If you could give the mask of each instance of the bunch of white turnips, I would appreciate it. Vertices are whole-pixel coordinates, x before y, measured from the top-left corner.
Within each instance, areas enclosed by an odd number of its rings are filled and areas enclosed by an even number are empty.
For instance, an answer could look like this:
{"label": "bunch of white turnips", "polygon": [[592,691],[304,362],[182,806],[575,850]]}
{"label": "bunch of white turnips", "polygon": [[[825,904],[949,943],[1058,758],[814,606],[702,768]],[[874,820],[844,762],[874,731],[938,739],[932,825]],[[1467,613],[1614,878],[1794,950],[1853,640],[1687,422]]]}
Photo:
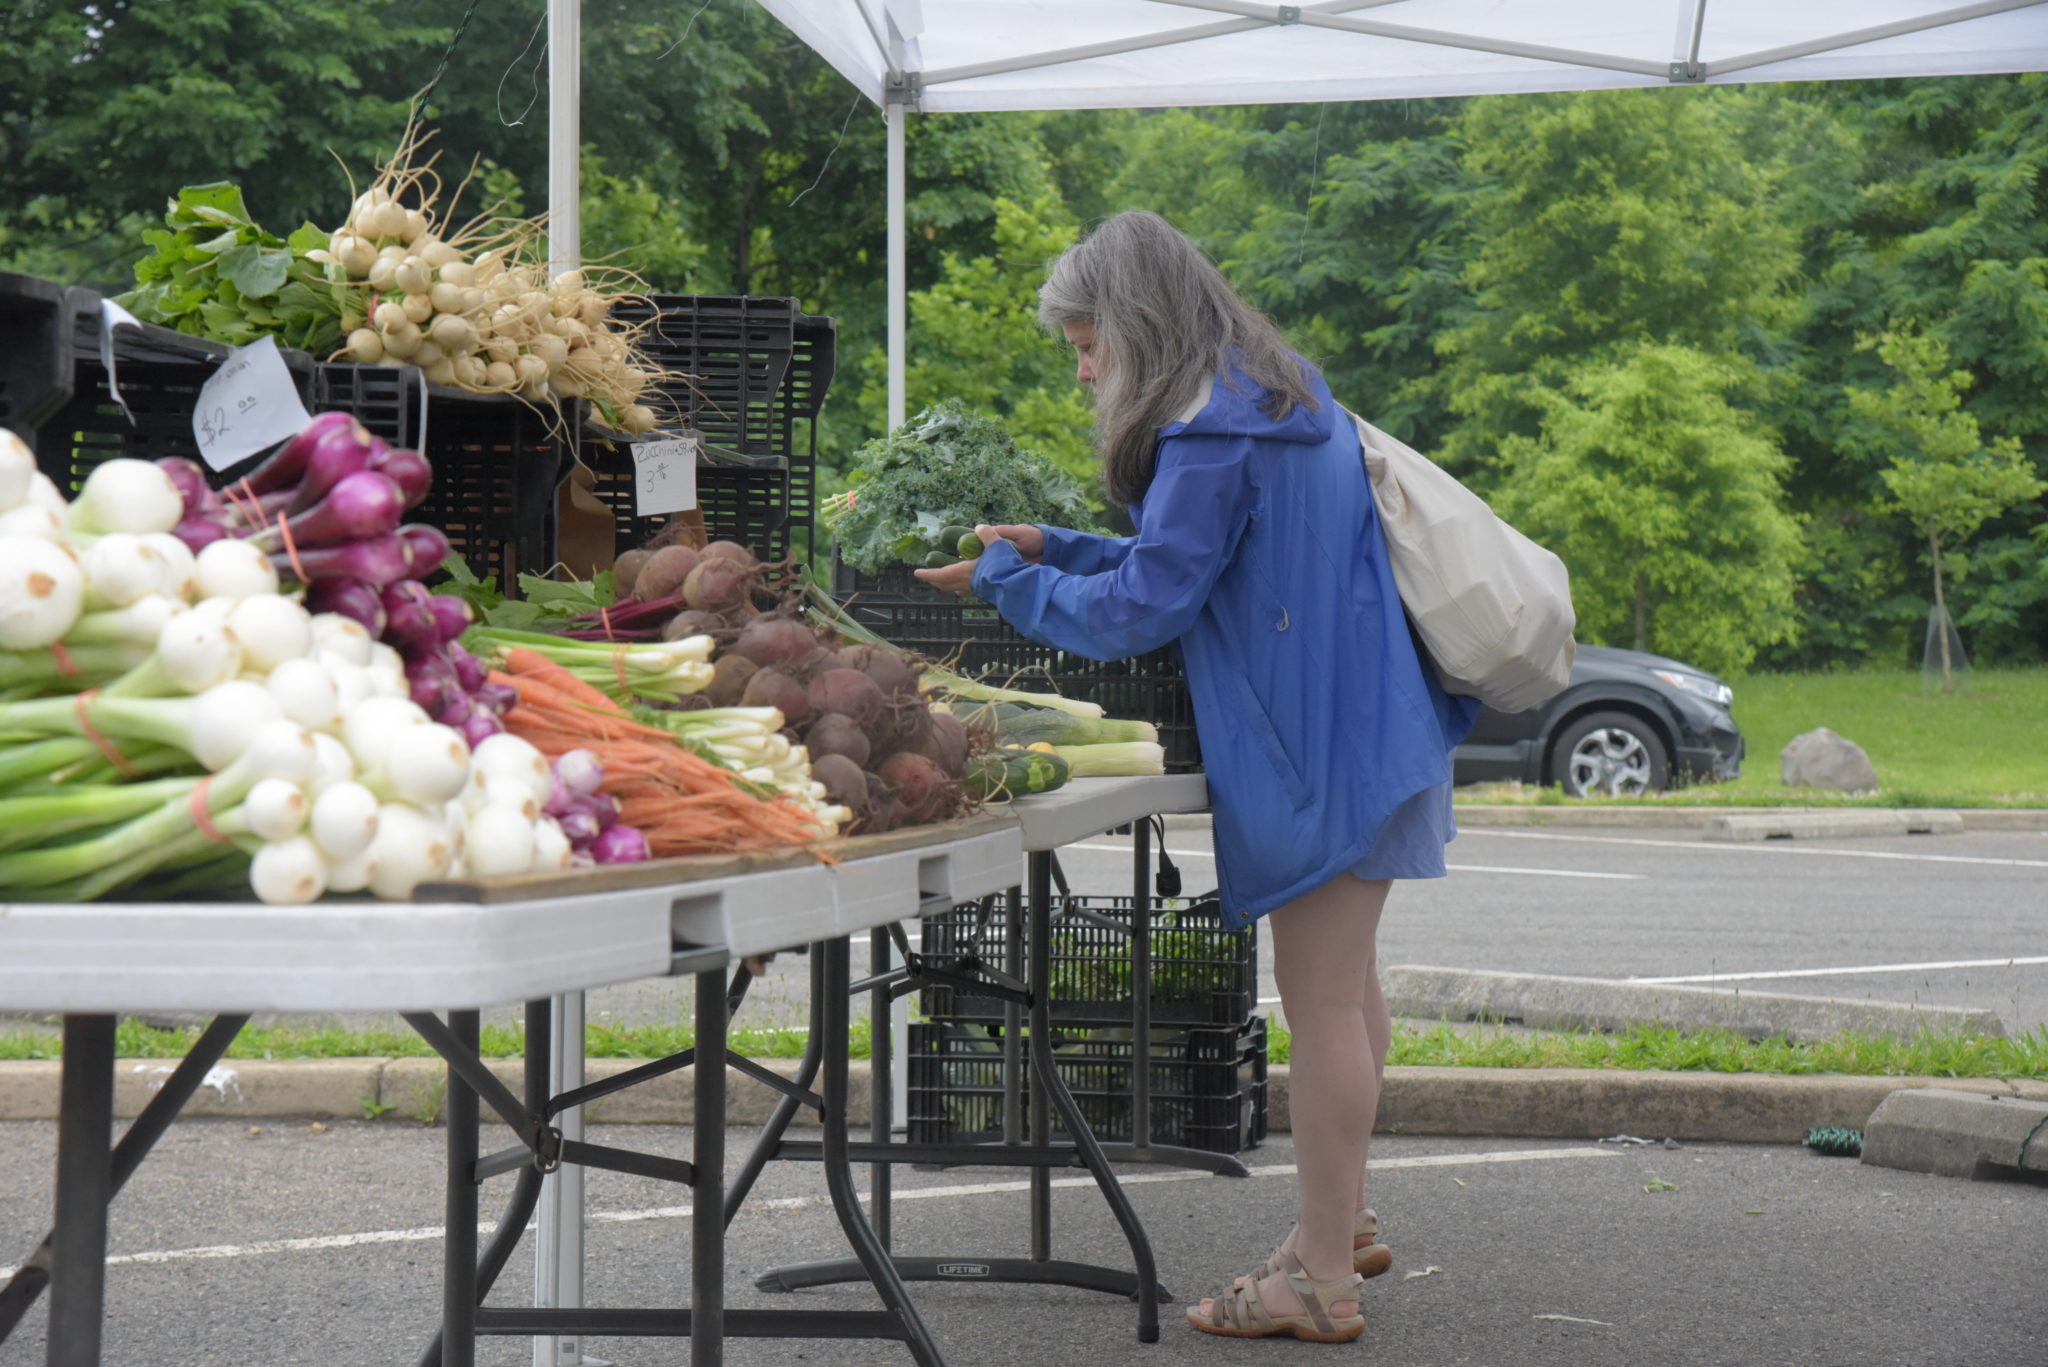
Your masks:
{"label": "bunch of white turnips", "polygon": [[[165,472],[147,462],[116,458],[93,469],[75,501],[67,502],[17,437],[0,430],[0,685],[28,683],[44,695],[0,704],[0,728],[26,744],[43,737],[86,736],[102,747],[122,742],[181,750],[210,772],[192,795],[109,830],[102,854],[122,853],[150,836],[166,852],[205,840],[231,840],[252,852],[249,886],[266,903],[305,903],[333,891],[405,899],[422,883],[461,874],[501,874],[569,866],[571,842],[545,810],[554,784],[547,760],[527,742],[501,733],[475,747],[412,702],[401,656],[346,616],[308,613],[295,598],[282,595],[270,558],[244,540],[220,539],[194,555],[171,533],[184,504]],[[61,867],[54,847],[22,862],[23,879]]]}

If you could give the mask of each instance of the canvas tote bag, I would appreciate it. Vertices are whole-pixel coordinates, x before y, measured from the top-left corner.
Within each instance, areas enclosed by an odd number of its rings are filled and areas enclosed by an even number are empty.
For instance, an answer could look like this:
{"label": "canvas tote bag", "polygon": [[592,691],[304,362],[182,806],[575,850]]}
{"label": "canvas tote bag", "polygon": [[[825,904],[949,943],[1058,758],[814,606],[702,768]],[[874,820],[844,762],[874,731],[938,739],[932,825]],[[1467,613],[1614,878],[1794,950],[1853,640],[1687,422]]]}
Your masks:
{"label": "canvas tote bag", "polygon": [[1501,712],[1519,712],[1542,704],[1567,687],[1575,652],[1573,611],[1567,572],[1561,560],[1499,519],[1482,499],[1421,454],[1354,414],[1367,475],[1376,502],[1399,594],[1447,692],[1472,696]]}

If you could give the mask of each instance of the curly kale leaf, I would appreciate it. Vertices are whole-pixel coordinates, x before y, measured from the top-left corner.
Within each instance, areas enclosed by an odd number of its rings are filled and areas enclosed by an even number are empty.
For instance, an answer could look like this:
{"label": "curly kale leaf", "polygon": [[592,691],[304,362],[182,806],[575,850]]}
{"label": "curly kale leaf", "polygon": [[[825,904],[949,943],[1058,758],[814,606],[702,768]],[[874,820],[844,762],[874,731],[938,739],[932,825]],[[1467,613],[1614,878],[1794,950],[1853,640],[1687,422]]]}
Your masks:
{"label": "curly kale leaf", "polygon": [[1085,493],[1078,484],[1039,453],[1018,448],[1001,423],[950,400],[924,410],[889,435],[866,444],[856,454],[856,466],[849,479],[854,496],[833,525],[841,559],[863,572],[876,573],[892,562],[920,564],[932,548],[931,538],[943,527],[993,523],[1035,523],[1086,529],[1092,522]]}

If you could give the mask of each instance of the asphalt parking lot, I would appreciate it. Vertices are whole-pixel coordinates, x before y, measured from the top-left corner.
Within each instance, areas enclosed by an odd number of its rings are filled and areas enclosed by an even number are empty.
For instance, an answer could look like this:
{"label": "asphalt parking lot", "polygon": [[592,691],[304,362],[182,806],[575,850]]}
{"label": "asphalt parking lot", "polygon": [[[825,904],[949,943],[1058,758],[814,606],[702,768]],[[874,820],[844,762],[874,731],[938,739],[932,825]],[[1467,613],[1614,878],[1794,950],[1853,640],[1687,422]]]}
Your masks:
{"label": "asphalt parking lot", "polygon": [[[913,1298],[953,1367],[1159,1367],[1288,1358],[1416,1367],[2039,1367],[2048,1338],[2048,1303],[2040,1296],[2048,1188],[1922,1177],[1776,1146],[1716,1145],[1638,1149],[1565,1142],[1391,1137],[1375,1140],[1371,1194],[1396,1266],[1366,1289],[1367,1337],[1346,1348],[1244,1344],[1196,1335],[1166,1306],[1160,1343],[1139,1345],[1130,1303],[1072,1289],[948,1283],[913,1287]],[[412,1362],[437,1321],[443,1133],[409,1124],[196,1121],[177,1125],[113,1207],[105,1361],[111,1367],[391,1367]],[[1250,1180],[1129,1167],[1130,1194],[1157,1247],[1162,1279],[1180,1301],[1210,1293],[1259,1261],[1292,1219],[1292,1152],[1283,1137],[1248,1154]],[[675,1188],[611,1173],[589,1175],[588,1300],[615,1305],[674,1305],[686,1295],[689,1213]],[[753,1289],[754,1274],[784,1261],[834,1256],[843,1248],[816,1170],[776,1163],[730,1233],[728,1303],[871,1309],[872,1292],[846,1287],[775,1296]],[[965,1256],[1028,1253],[1021,1172],[899,1170],[896,1245],[904,1251]],[[0,1265],[27,1250],[47,1222],[53,1127],[45,1122],[0,1123]],[[1114,1225],[1085,1177],[1060,1177],[1054,1200],[1054,1255],[1128,1266]],[[880,1342],[752,1341],[729,1344],[727,1362],[785,1367],[882,1367],[911,1361],[901,1346]],[[585,1351],[622,1367],[686,1361],[682,1342],[589,1339]],[[685,1155],[685,1128],[593,1127],[593,1140]],[[0,1367],[43,1362],[41,1306],[0,1349]],[[516,1304],[529,1294],[532,1261],[522,1250],[511,1261],[496,1303]],[[487,1341],[479,1361],[501,1367],[534,1361],[527,1340]],[[494,1213],[508,1178],[485,1189],[484,1212]],[[728,1135],[735,1163],[750,1135]]]}

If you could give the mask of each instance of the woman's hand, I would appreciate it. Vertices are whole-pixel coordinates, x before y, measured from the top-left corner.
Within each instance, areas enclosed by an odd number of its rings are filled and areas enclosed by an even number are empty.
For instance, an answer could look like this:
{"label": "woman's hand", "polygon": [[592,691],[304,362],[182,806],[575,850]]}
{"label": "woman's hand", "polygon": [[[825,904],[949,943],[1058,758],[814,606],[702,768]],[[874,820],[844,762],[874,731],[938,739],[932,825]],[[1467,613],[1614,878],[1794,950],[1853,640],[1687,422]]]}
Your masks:
{"label": "woman's hand", "polygon": [[916,577],[936,588],[964,596],[972,595],[972,579],[976,561],[965,560],[939,568],[921,568],[914,571]]}
{"label": "woman's hand", "polygon": [[[1014,545],[1027,562],[1036,563],[1041,559],[1044,547],[1044,535],[1037,526],[1028,524],[992,526],[983,524],[976,527],[975,531],[985,547],[1004,539]],[[936,588],[965,596],[972,594],[972,578],[976,561],[964,560],[952,565],[934,569],[918,569],[914,571],[916,577]]]}
{"label": "woman's hand", "polygon": [[1029,524],[1018,525],[978,526],[974,529],[986,545],[992,545],[998,539],[1010,541],[1028,563],[1039,563],[1044,549],[1044,534],[1038,526]]}

